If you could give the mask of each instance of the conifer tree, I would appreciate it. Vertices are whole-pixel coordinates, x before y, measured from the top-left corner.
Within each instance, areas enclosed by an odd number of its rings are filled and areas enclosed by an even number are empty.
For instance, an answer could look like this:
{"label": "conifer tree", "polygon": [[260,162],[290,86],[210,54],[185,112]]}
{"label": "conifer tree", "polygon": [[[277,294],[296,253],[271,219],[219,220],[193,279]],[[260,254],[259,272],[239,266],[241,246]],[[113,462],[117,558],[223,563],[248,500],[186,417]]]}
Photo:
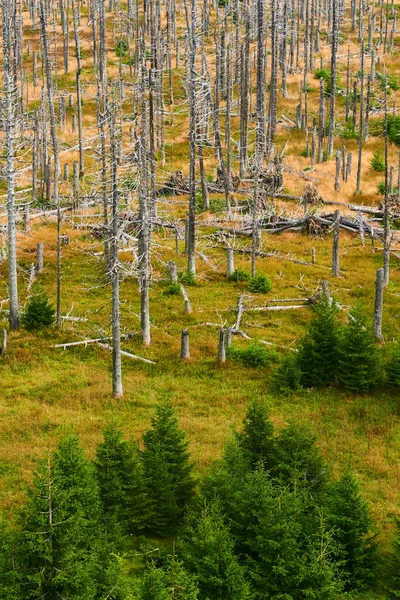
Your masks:
{"label": "conifer tree", "polygon": [[143,476],[145,499],[145,515],[144,519],[148,530],[158,535],[167,536],[175,534],[179,526],[182,522],[185,510],[194,493],[194,480],[192,474],[192,466],[189,460],[188,444],[185,440],[185,433],[179,428],[177,419],[171,406],[166,403],[157,405],[156,414],[151,421],[152,427],[143,435],[144,449],[142,453]]}
{"label": "conifer tree", "polygon": [[390,596],[393,598],[400,598],[400,521],[397,519],[397,530],[395,536],[393,547],[393,551],[391,559],[391,568],[392,570],[391,575]]}
{"label": "conifer tree", "polygon": [[33,485],[30,491],[27,505],[20,518],[22,532],[20,542],[21,562],[20,577],[25,599],[45,598],[49,600],[56,600],[63,597],[78,600],[88,600],[95,599],[99,588],[99,579],[102,569],[99,562],[100,508],[97,488],[91,464],[85,457],[75,435],[70,435],[62,440],[55,452],[38,466]]}
{"label": "conifer tree", "polygon": [[115,534],[122,533],[128,533],[141,525],[141,517],[139,509],[134,512],[134,507],[140,507],[143,502],[142,481],[141,468],[139,462],[139,455],[137,450],[129,445],[122,437],[122,433],[115,424],[111,424],[104,430],[104,441],[97,446],[95,465],[97,481],[99,486],[100,498],[107,530]]}
{"label": "conifer tree", "polygon": [[283,484],[300,486],[314,496],[322,497],[326,489],[327,482],[329,481],[329,468],[323,459],[316,445],[316,437],[306,428],[298,425],[292,422],[285,428],[280,433],[276,440],[276,458],[277,466],[276,470],[277,476]]}
{"label": "conifer tree", "polygon": [[2,520],[0,522],[0,598],[3,600],[21,600],[18,572],[19,572],[19,557],[16,551],[16,537],[14,533],[6,522]]}
{"label": "conifer tree", "polygon": [[256,471],[249,478],[247,484],[242,491],[242,523],[246,531],[247,563],[254,598],[292,598],[299,597],[300,591],[305,588],[307,579],[307,556],[304,546],[305,537],[303,533],[304,510],[306,506],[301,493],[296,493],[285,486],[276,485],[261,471]]}
{"label": "conifer tree", "polygon": [[389,360],[386,366],[387,384],[391,387],[396,388],[400,387],[400,343],[395,343],[390,354]]}
{"label": "conifer tree", "polygon": [[336,560],[335,552],[339,546],[334,538],[334,531],[330,528],[328,520],[323,507],[319,507],[317,511],[319,522],[317,529],[310,537],[307,552],[308,556],[307,575],[307,588],[310,590],[307,597],[311,597],[317,600],[339,600],[339,598],[348,598],[347,594],[343,594],[344,590],[344,583],[342,579],[342,562]]}
{"label": "conifer tree", "polygon": [[374,579],[374,563],[376,559],[376,544],[372,532],[372,520],[367,506],[359,494],[358,486],[354,478],[349,474],[344,474],[333,488],[333,492],[330,496],[330,522],[332,527],[334,540],[337,544],[336,559],[341,565],[341,570],[348,590],[356,590],[364,587]]}
{"label": "conifer tree", "polygon": [[379,384],[381,366],[379,353],[370,329],[366,326],[364,318],[358,309],[350,312],[348,324],[345,326],[340,348],[338,370],[338,379],[345,389],[353,391],[365,391],[375,387]]}
{"label": "conifer tree", "polygon": [[237,434],[238,440],[244,457],[253,469],[260,463],[268,470],[274,466],[274,449],[273,426],[269,419],[265,406],[259,402],[252,402],[249,406],[243,424],[243,432]]}
{"label": "conifer tree", "polygon": [[150,566],[141,583],[139,596],[139,600],[197,600],[199,592],[197,584],[196,577],[186,571],[180,561],[176,561],[173,557],[168,570],[159,568],[154,565]]}
{"label": "conifer tree", "polygon": [[337,372],[340,335],[340,330],[337,319],[337,306],[334,301],[332,303],[326,294],[322,294],[318,302],[315,306],[315,315],[311,321],[308,332],[303,338],[299,348],[298,363],[301,373],[301,383],[306,387],[328,385],[334,381]]}
{"label": "conifer tree", "polygon": [[204,508],[201,514],[195,522],[188,527],[182,545],[182,554],[184,563],[189,572],[196,575],[199,589],[199,600],[211,599],[216,600],[244,600],[249,598],[249,589],[245,577],[244,569],[240,566],[234,551],[234,543],[220,509],[216,503],[212,503]]}

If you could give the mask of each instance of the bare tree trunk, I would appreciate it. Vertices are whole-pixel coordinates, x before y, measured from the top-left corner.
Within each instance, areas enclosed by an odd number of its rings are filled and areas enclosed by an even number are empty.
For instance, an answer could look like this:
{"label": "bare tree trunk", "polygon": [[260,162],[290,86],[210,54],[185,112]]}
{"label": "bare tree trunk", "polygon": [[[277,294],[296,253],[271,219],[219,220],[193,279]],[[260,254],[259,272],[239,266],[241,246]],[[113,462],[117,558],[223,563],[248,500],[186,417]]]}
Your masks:
{"label": "bare tree trunk", "polygon": [[44,60],[49,108],[50,122],[50,131],[52,140],[54,167],[54,201],[57,206],[57,287],[56,310],[56,319],[57,327],[61,329],[61,243],[60,239],[61,227],[61,216],[59,192],[59,146],[57,136],[52,79],[51,64],[49,53],[49,46],[47,37],[45,11],[44,12],[43,0],[39,0],[40,22],[41,37]]}
{"label": "bare tree trunk", "polygon": [[149,179],[148,174],[148,151],[147,138],[148,134],[147,119],[147,106],[145,92],[145,66],[143,57],[142,78],[142,127],[139,156],[140,162],[140,186],[139,190],[140,196],[139,200],[140,204],[139,208],[140,214],[139,251],[139,275],[141,302],[141,331],[142,341],[145,346],[151,344],[150,323],[149,298],[150,272],[150,242],[151,218],[149,209],[148,196]]}
{"label": "bare tree trunk", "polygon": [[186,329],[181,332],[181,358],[185,360],[189,358],[190,358],[189,341],[189,331]]}
{"label": "bare tree trunk", "polygon": [[196,274],[195,249],[195,224],[196,202],[196,180],[195,176],[196,154],[196,95],[195,84],[196,74],[195,69],[196,47],[197,4],[196,0],[191,0],[191,21],[189,30],[189,19],[187,19],[187,24],[189,37],[190,55],[189,91],[190,109],[190,130],[189,134],[190,154],[190,169],[189,184],[190,188],[189,199],[189,218],[188,263],[188,271],[194,278]]}
{"label": "bare tree trunk", "polygon": [[7,161],[7,207],[8,229],[8,254],[9,276],[9,321],[11,330],[15,330],[19,328],[19,314],[16,247],[16,225],[14,204],[15,198],[15,170],[14,163],[15,103],[14,99],[16,91],[16,87],[14,79],[12,75],[12,51],[13,43],[12,39],[11,6],[10,0],[3,0],[2,22],[3,44],[3,64],[5,85],[6,101],[6,139]]}
{"label": "bare tree trunk", "polygon": [[379,268],[376,273],[375,296],[375,301],[373,321],[373,337],[380,341],[383,341],[382,328],[383,302],[384,278],[384,268]]}
{"label": "bare tree trunk", "polygon": [[362,155],[363,142],[364,134],[364,41],[362,41],[361,46],[361,71],[360,76],[361,80],[360,89],[360,116],[359,125],[358,148],[358,158],[357,175],[356,190],[356,194],[360,194],[361,177]]}
{"label": "bare tree trunk", "polygon": [[338,4],[336,0],[332,0],[332,32],[331,55],[331,89],[330,102],[329,125],[328,152],[328,157],[332,156],[333,150],[335,123],[335,102],[336,80],[336,71],[337,55],[339,32],[339,21]]}
{"label": "bare tree trunk", "polygon": [[339,257],[339,233],[340,213],[336,209],[334,217],[334,234],[332,254],[332,275],[336,277],[340,276]]}
{"label": "bare tree trunk", "polygon": [[112,220],[111,260],[112,300],[112,335],[113,345],[112,360],[113,364],[112,371],[112,393],[114,398],[118,398],[123,395],[121,349],[120,324],[119,278],[118,243],[119,216],[117,174],[116,146],[115,133],[115,109],[113,105],[110,120],[110,150],[111,172]]}
{"label": "bare tree trunk", "polygon": [[385,184],[384,207],[384,219],[383,217],[384,232],[383,266],[384,270],[384,283],[386,287],[389,283],[390,252],[390,219],[389,208],[388,179],[388,117],[387,94],[387,82],[386,71],[385,69],[384,80],[384,98],[385,106],[384,129],[385,142],[384,147],[385,173]]}
{"label": "bare tree trunk", "polygon": [[81,89],[80,83],[81,69],[81,53],[80,44],[76,12],[74,0],[72,0],[73,21],[74,25],[74,32],[77,64],[76,79],[77,101],[78,134],[79,156],[79,172],[81,178],[84,173],[84,159],[83,144],[82,121],[82,112]]}

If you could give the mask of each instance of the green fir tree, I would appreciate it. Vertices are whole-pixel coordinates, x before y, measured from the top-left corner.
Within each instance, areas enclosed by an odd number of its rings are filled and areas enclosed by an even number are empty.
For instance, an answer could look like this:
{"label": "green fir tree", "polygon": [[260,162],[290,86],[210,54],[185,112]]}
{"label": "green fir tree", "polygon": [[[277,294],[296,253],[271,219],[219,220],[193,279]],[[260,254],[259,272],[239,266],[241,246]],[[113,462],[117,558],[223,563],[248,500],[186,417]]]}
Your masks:
{"label": "green fir tree", "polygon": [[238,441],[243,453],[244,458],[248,461],[249,465],[254,469],[260,462],[268,470],[274,466],[274,449],[273,426],[269,419],[267,411],[264,405],[260,402],[251,402],[248,408],[243,424],[243,432],[237,434]]}
{"label": "green fir tree", "polygon": [[188,444],[185,439],[185,433],[179,428],[177,419],[171,406],[166,403],[157,405],[156,414],[151,420],[152,427],[143,435],[144,448],[142,455],[143,475],[145,499],[145,518],[146,528],[156,535],[165,536],[174,535],[181,524],[188,504],[193,496],[195,483],[192,474],[192,466],[187,448]]}
{"label": "green fir tree", "polygon": [[333,532],[333,536],[337,545],[336,558],[341,564],[342,575],[345,581],[347,590],[355,590],[363,588],[373,581],[374,575],[374,567],[376,560],[376,548],[375,537],[372,533],[373,523],[367,506],[359,494],[358,486],[354,478],[349,474],[344,474],[333,488],[329,502],[330,515],[329,519]]}
{"label": "green fir tree", "polygon": [[366,391],[377,386],[381,377],[381,363],[378,349],[371,332],[359,309],[350,311],[348,323],[345,328],[340,346],[338,372],[338,379],[345,389],[353,391]]}
{"label": "green fir tree", "polygon": [[224,521],[223,515],[219,507],[215,502],[204,508],[202,512],[192,525],[188,526],[181,548],[184,563],[189,572],[196,576],[199,589],[199,600],[245,600],[249,598],[249,589],[245,577],[245,571],[240,565],[234,551],[234,542]]}
{"label": "green fir tree", "polygon": [[[115,424],[110,424],[104,431],[104,440],[97,447],[95,463],[96,473],[99,489],[101,502],[107,530],[117,535],[131,532],[142,525],[141,520],[140,507],[143,502],[143,491],[142,476],[138,450],[129,445],[123,438],[122,433]],[[136,514],[134,510],[135,505],[137,507]]]}
{"label": "green fir tree", "polygon": [[298,365],[301,372],[301,384],[306,387],[317,387],[331,384],[335,379],[337,372],[340,335],[340,329],[337,318],[337,306],[335,302],[331,300],[323,293],[315,307],[315,314],[310,323],[308,331],[301,341],[298,357]]}

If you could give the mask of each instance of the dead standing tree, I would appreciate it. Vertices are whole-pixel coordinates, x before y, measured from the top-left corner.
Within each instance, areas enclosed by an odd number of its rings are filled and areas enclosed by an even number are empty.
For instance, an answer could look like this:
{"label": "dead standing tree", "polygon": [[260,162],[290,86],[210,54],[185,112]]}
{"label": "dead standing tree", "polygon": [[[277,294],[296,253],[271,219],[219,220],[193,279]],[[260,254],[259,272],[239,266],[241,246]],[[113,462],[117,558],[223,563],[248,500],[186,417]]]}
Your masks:
{"label": "dead standing tree", "polygon": [[8,253],[9,275],[9,321],[11,331],[19,328],[19,314],[17,272],[16,241],[16,221],[14,204],[15,196],[14,138],[15,132],[15,102],[16,84],[13,69],[13,56],[12,52],[13,44],[13,36],[12,17],[13,11],[12,0],[4,0],[2,4],[3,63],[5,87],[6,115],[5,121],[6,137],[7,163],[7,207],[8,229]]}
{"label": "dead standing tree", "polygon": [[110,151],[111,173],[111,190],[112,214],[111,223],[112,227],[111,248],[111,271],[112,293],[112,329],[113,351],[112,356],[113,360],[112,373],[112,393],[115,398],[123,396],[122,373],[121,350],[120,321],[119,280],[118,242],[119,232],[119,206],[117,172],[116,144],[115,125],[115,106],[112,104],[109,123],[110,125]]}
{"label": "dead standing tree", "polygon": [[57,135],[54,103],[53,84],[49,46],[46,25],[46,15],[43,0],[39,0],[39,9],[40,31],[46,82],[50,121],[50,131],[53,149],[54,173],[54,185],[53,190],[54,202],[57,207],[57,286],[56,309],[56,319],[57,327],[61,328],[61,235],[61,216],[59,190],[59,174],[60,170],[59,161],[59,145]]}
{"label": "dead standing tree", "polygon": [[149,185],[148,160],[148,138],[147,115],[146,88],[146,74],[144,48],[143,49],[143,55],[142,76],[141,91],[142,95],[141,134],[139,146],[139,227],[139,240],[138,244],[139,266],[139,281],[141,300],[141,335],[143,344],[148,346],[151,342],[149,302],[150,268],[150,242],[151,220],[149,205],[148,189]]}

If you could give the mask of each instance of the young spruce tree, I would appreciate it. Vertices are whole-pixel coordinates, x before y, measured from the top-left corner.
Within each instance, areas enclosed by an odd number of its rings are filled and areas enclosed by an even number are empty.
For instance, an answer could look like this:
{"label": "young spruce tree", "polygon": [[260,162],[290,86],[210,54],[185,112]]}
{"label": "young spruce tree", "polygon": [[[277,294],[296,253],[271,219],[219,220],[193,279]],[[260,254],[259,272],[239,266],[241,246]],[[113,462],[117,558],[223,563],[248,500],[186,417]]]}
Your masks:
{"label": "young spruce tree", "polygon": [[396,343],[393,347],[390,354],[388,362],[386,366],[386,380],[389,387],[396,388],[400,387],[400,343]]}
{"label": "young spruce tree", "polygon": [[342,576],[346,584],[346,590],[357,590],[365,587],[374,580],[374,566],[376,559],[376,545],[372,531],[373,523],[367,506],[360,495],[357,483],[351,475],[345,473],[334,487],[330,499],[329,507],[330,511],[329,521],[332,528],[334,540],[337,544],[336,559],[341,565]]}
{"label": "young spruce tree", "polygon": [[27,505],[20,518],[21,532],[20,546],[21,560],[20,578],[25,600],[41,598],[48,600],[56,600],[60,598],[74,598],[74,600],[95,600],[100,587],[101,572],[99,548],[100,530],[100,506],[97,487],[92,467],[79,446],[76,435],[69,435],[62,440],[55,452],[39,464],[29,496]]}
{"label": "young spruce tree", "polygon": [[243,424],[243,432],[237,434],[237,438],[244,457],[251,468],[256,468],[261,463],[265,469],[269,470],[273,468],[274,464],[274,449],[273,426],[269,419],[265,406],[260,402],[251,402],[248,408]]}
{"label": "young spruce tree", "polygon": [[338,370],[338,379],[345,389],[353,391],[366,391],[377,386],[381,376],[381,364],[379,352],[369,327],[366,326],[365,320],[359,310],[356,309],[350,312],[348,323],[344,329],[340,346]]}
{"label": "young spruce tree", "polygon": [[171,406],[166,403],[157,405],[156,414],[151,420],[152,427],[143,435],[144,449],[142,453],[143,476],[145,500],[145,523],[148,530],[157,535],[164,536],[174,535],[182,522],[185,510],[193,495],[195,483],[192,474],[192,466],[189,460],[188,444],[185,440],[185,433],[179,428],[177,419]]}
{"label": "young spruce tree", "polygon": [[234,551],[234,543],[219,507],[215,502],[205,508],[193,525],[189,526],[182,542],[182,555],[185,566],[189,572],[196,576],[200,593],[199,600],[246,600],[250,597],[248,585],[245,579],[244,569],[240,566]]}
{"label": "young spruce tree", "polygon": [[340,329],[337,318],[337,305],[328,298],[326,294],[322,294],[318,302],[315,306],[315,314],[309,326],[308,332],[303,338],[300,345],[298,357],[298,363],[301,373],[301,384],[306,387],[317,387],[331,384],[335,378],[337,373],[340,335]]}
{"label": "young spruce tree", "polygon": [[111,424],[104,431],[104,440],[98,445],[96,453],[95,466],[105,524],[108,532],[117,535],[131,532],[142,525],[139,509],[134,513],[134,506],[140,507],[143,502],[142,480],[141,467],[139,463],[139,454],[137,450],[129,445],[122,437],[122,433],[115,424]]}

